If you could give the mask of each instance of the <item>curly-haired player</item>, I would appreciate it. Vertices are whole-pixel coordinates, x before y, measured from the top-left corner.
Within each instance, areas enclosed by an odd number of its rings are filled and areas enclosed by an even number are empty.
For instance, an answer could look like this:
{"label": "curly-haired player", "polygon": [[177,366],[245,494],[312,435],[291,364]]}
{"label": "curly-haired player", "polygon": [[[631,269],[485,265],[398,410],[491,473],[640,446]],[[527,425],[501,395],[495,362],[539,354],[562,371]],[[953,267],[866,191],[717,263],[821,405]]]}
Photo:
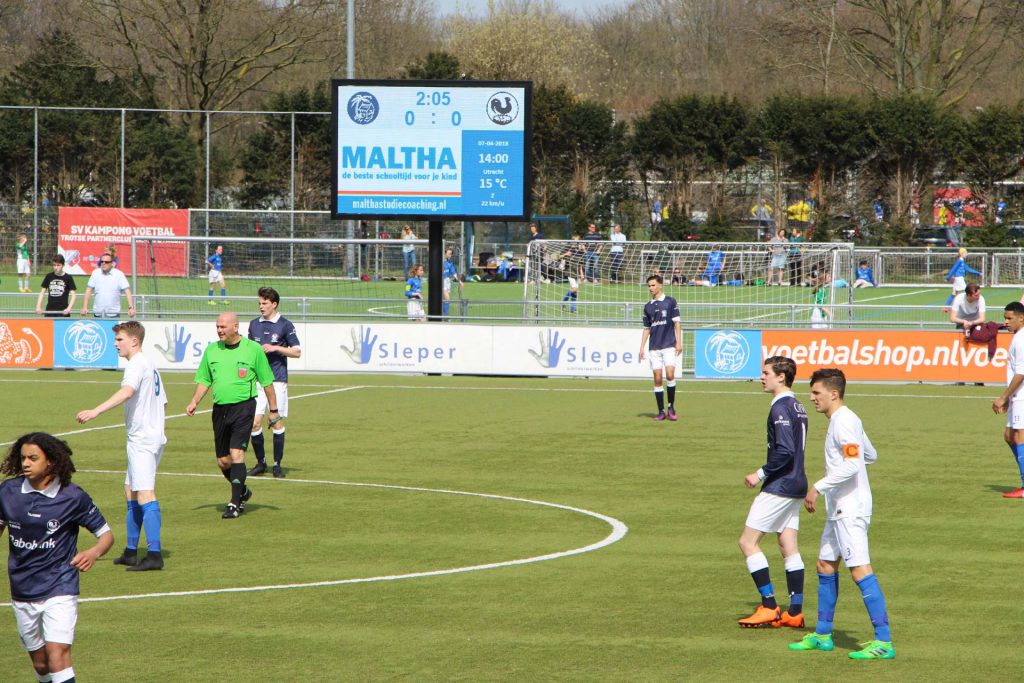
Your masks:
{"label": "curly-haired player", "polygon": [[[113,536],[106,521],[87,493],[70,481],[75,468],[71,459],[72,452],[67,443],[49,434],[36,432],[24,435],[13,444],[0,468],[0,472],[8,478],[0,484],[0,532],[9,529],[9,556],[8,567],[13,608],[22,645],[28,652],[39,680],[60,683],[74,680],[71,652],[76,622],[80,572],[88,571],[113,545]],[[77,546],[79,529],[82,525],[97,537],[97,542],[89,549],[79,552]]]}

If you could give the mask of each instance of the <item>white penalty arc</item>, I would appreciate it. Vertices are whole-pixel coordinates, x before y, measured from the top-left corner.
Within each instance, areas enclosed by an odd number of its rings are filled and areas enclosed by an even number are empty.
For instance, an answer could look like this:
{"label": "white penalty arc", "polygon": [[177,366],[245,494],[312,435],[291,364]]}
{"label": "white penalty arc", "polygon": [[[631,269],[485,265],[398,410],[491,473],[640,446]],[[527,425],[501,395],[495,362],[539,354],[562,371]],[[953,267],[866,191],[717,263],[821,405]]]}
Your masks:
{"label": "white penalty arc", "polygon": [[[454,490],[407,486],[351,482],[339,482],[324,480],[289,479],[277,481],[275,485],[311,484],[333,486],[347,486],[463,496],[526,504],[567,511],[600,520],[612,529],[604,538],[594,543],[566,550],[518,559],[436,570],[356,578],[312,582],[167,592],[79,598],[79,603],[102,602],[195,596],[326,587],[442,576],[502,568],[554,560],[599,550],[615,543],[622,539],[628,532],[627,525],[615,518],[596,512],[572,506],[524,498]],[[186,473],[160,473],[160,476],[199,477],[222,478],[217,475]],[[119,470],[78,470],[83,473],[104,474],[123,474]],[[0,603],[0,607],[9,607],[11,603]]]}

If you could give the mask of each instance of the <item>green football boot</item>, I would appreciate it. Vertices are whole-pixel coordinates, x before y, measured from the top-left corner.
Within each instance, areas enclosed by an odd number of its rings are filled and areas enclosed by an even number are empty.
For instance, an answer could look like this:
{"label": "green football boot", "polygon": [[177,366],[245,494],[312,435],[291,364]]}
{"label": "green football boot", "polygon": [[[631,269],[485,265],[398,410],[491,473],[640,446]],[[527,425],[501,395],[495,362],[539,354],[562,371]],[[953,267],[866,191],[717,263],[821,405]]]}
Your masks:
{"label": "green football boot", "polygon": [[789,649],[801,651],[812,650],[817,650],[830,651],[834,649],[834,644],[831,634],[819,634],[811,632],[805,635],[801,641],[789,644]]}
{"label": "green football boot", "polygon": [[886,642],[874,640],[862,644],[862,649],[848,654],[848,658],[860,660],[887,659],[891,659],[895,658],[895,651],[891,642]]}

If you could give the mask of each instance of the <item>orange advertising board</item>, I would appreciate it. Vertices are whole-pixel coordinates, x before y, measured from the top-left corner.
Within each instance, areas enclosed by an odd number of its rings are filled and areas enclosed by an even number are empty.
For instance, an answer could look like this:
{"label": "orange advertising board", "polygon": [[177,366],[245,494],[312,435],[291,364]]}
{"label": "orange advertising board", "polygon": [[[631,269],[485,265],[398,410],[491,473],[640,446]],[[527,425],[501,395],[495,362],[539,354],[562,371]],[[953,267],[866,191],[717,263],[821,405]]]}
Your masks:
{"label": "orange advertising board", "polygon": [[53,320],[15,319],[2,319],[0,323],[0,367],[12,368],[21,367],[53,367]]}
{"label": "orange advertising board", "polygon": [[789,356],[797,363],[799,379],[807,380],[814,370],[824,367],[838,367],[852,380],[966,382],[1005,384],[1008,349],[1013,335],[1002,333],[997,336],[998,346],[993,356],[989,358],[987,344],[963,344],[963,334],[953,331],[902,331],[762,330],[762,358],[777,355]]}

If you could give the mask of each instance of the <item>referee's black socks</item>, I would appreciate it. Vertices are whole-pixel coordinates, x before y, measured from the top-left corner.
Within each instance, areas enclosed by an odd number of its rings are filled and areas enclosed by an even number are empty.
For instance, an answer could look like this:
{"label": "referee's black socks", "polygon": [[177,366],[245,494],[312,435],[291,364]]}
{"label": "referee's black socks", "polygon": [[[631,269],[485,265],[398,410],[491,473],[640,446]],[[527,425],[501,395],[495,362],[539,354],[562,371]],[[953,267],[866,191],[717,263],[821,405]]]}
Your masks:
{"label": "referee's black socks", "polygon": [[237,506],[245,490],[246,471],[244,463],[232,463],[230,470],[230,478],[232,491],[231,498],[231,503]]}

